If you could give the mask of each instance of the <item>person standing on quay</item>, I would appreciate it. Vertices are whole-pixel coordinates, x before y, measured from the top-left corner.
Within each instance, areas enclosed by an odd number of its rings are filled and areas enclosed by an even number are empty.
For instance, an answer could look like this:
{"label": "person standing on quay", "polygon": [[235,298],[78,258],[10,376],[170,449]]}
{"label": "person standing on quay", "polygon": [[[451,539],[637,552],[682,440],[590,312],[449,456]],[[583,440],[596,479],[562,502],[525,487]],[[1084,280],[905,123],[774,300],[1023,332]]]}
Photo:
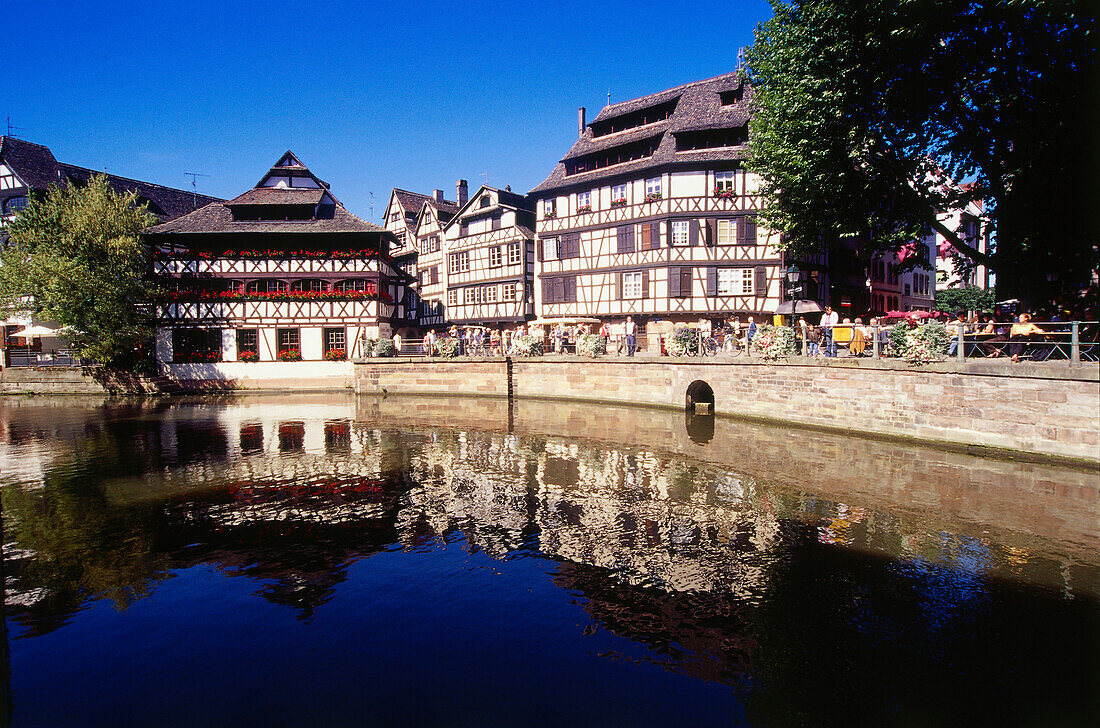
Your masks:
{"label": "person standing on quay", "polygon": [[825,357],[837,357],[837,345],[834,336],[834,328],[839,322],[839,316],[830,306],[826,306],[821,320],[821,324],[825,338]]}
{"label": "person standing on quay", "polygon": [[636,350],[636,325],[631,316],[628,316],[626,320],[625,329],[627,352],[627,356],[632,357]]}

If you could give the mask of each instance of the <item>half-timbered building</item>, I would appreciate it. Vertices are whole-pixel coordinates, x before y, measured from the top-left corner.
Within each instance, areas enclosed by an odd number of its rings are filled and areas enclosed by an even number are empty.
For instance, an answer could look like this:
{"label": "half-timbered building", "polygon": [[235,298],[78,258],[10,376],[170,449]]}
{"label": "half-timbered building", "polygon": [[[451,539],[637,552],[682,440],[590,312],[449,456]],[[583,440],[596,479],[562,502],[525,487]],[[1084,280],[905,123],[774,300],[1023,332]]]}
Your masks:
{"label": "half-timbered building", "polygon": [[445,310],[447,320],[459,324],[501,325],[522,323],[534,317],[533,281],[534,277],[534,213],[525,196],[483,185],[444,227],[446,262],[445,272],[446,300]]}
{"label": "half-timbered building", "polygon": [[445,273],[444,226],[452,220],[459,207],[457,202],[445,200],[441,190],[435,190],[432,196],[424,201],[418,213],[416,226],[418,286],[420,301],[419,321],[422,326],[429,327],[442,325],[446,320],[444,304],[446,288]]}
{"label": "half-timbered building", "polygon": [[[658,317],[676,322],[775,311],[781,301],[783,257],[776,246],[780,237],[756,223],[761,202],[756,178],[743,167],[749,133],[751,86],[735,72],[604,107],[592,122],[586,124],[584,109],[580,109],[577,141],[543,182],[531,191],[537,214],[536,310],[540,316],[594,316],[616,321],[630,314],[641,323]],[[825,274],[819,260],[803,298],[816,298]]]}
{"label": "half-timbered building", "polygon": [[[190,191],[171,188],[58,161],[48,147],[11,136],[0,136],[0,245],[8,245],[7,226],[32,198],[45,194],[49,187],[82,187],[95,175],[103,175],[116,194],[134,193],[136,204],[144,204],[149,212],[161,222],[170,221],[220,199]],[[33,339],[20,346],[17,340],[8,341],[8,335],[27,326],[39,323],[56,328],[55,322],[37,320],[30,312],[13,315],[0,321],[5,349],[6,364],[40,363],[36,357],[41,354],[65,350],[69,344],[63,336]]]}
{"label": "half-timbered building", "polygon": [[410,278],[397,267],[388,251],[394,234],[348,212],[325,184],[288,150],[252,189],[225,203],[213,203],[174,221],[151,228],[144,237],[154,246],[154,273],[169,291],[158,305],[157,359],[160,363],[339,359],[363,355],[363,341],[387,337],[405,320],[402,302]]}

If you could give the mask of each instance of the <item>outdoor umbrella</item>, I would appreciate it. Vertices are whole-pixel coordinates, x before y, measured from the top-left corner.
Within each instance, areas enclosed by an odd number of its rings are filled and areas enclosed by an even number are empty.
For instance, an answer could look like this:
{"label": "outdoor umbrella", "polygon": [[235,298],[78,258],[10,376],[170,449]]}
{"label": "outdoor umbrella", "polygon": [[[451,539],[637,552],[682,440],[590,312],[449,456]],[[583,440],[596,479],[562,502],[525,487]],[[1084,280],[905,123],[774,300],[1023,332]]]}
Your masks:
{"label": "outdoor umbrella", "polygon": [[28,339],[56,336],[58,332],[54,329],[39,325],[33,325],[24,328],[9,335],[10,337]]}
{"label": "outdoor umbrella", "polygon": [[775,312],[776,314],[785,315],[816,313],[821,313],[823,309],[820,304],[813,300],[791,300],[783,302],[779,305]]}

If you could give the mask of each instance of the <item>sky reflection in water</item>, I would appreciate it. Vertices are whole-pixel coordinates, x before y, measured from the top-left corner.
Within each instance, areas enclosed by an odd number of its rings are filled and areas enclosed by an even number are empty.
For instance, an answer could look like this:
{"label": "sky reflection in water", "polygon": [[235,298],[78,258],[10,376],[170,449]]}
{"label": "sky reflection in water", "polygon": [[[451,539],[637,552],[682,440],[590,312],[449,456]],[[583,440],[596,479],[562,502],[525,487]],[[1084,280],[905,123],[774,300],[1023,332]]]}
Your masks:
{"label": "sky reflection in water", "polygon": [[251,398],[118,404],[43,399],[0,403],[0,468],[3,472],[5,615],[11,672],[5,718],[12,725],[582,724],[651,725],[706,720],[745,725],[920,724],[1063,725],[1098,717],[1100,546],[1097,474],[1043,465],[1002,462],[815,433],[776,430],[722,420],[688,429],[683,415],[627,408],[464,400],[362,400],[328,397]]}

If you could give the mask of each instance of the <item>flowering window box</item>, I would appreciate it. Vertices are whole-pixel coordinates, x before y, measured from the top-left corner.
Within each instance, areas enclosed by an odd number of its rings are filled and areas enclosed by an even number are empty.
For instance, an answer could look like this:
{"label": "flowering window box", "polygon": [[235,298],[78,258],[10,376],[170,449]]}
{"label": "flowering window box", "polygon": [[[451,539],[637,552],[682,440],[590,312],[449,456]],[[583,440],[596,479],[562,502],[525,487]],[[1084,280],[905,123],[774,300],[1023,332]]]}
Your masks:
{"label": "flowering window box", "polygon": [[736,195],[733,190],[725,189],[715,189],[713,193],[714,198],[719,199],[727,200],[731,200],[735,199]]}
{"label": "flowering window box", "polygon": [[658,192],[654,192],[646,195],[644,199],[646,203],[659,201],[663,198],[662,193]]}
{"label": "flowering window box", "polygon": [[544,213],[544,219],[556,219],[557,215],[556,212],[549,211]]}
{"label": "flowering window box", "polygon": [[342,348],[332,348],[324,352],[324,359],[327,361],[343,361],[347,359],[346,350]]}
{"label": "flowering window box", "polygon": [[278,356],[278,360],[282,362],[297,361],[301,361],[302,359],[300,349],[294,348],[290,348],[279,351]]}
{"label": "flowering window box", "polygon": [[585,213],[589,213],[592,211],[592,207],[589,203],[585,205],[582,205],[577,208],[577,213],[580,214]]}
{"label": "flowering window box", "polygon": [[611,200],[610,206],[613,208],[623,207],[627,205],[627,201],[624,197],[619,199]]}
{"label": "flowering window box", "polygon": [[249,363],[254,363],[259,361],[258,352],[249,350],[240,351],[238,357],[239,361]]}

